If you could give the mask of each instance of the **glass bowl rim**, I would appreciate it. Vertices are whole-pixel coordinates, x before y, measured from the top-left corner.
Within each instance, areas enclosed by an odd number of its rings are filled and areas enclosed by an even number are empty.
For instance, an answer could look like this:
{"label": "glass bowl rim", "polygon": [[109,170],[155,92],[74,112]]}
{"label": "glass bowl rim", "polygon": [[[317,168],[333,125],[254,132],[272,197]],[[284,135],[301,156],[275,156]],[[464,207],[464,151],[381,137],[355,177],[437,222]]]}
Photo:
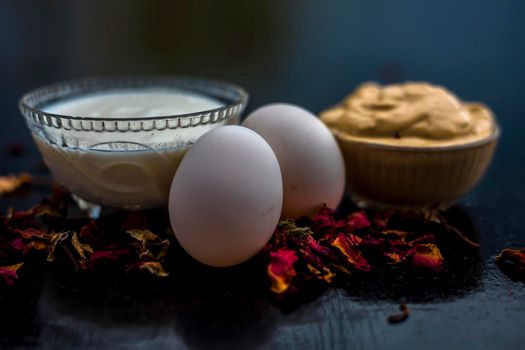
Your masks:
{"label": "glass bowl rim", "polygon": [[[23,94],[19,101],[19,108],[25,116],[27,110],[29,113],[40,114],[64,120],[108,122],[132,122],[149,121],[173,119],[180,119],[202,115],[202,114],[226,112],[231,109],[237,107],[244,108],[248,102],[249,96],[246,90],[238,85],[222,80],[185,75],[109,75],[107,76],[93,76],[61,81],[41,86]],[[39,108],[33,106],[28,102],[32,97],[54,91],[58,91],[72,85],[83,86],[96,86],[97,81],[99,83],[103,82],[108,83],[142,82],[147,83],[142,87],[171,87],[165,82],[178,83],[185,82],[191,84],[212,84],[234,91],[237,95],[233,102],[224,105],[213,109],[206,109],[195,112],[181,114],[131,118],[107,117],[100,118],[73,116],[46,112]],[[183,91],[191,91],[189,88],[179,88]],[[201,92],[196,92],[202,95],[211,95]],[[128,89],[133,90],[133,86]]]}

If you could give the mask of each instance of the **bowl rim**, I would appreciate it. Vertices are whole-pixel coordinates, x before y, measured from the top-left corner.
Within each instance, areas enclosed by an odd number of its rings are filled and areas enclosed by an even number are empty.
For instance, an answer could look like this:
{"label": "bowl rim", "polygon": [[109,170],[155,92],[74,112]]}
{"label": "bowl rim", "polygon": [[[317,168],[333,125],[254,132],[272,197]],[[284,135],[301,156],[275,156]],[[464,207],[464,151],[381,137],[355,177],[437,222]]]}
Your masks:
{"label": "bowl rim", "polygon": [[[23,115],[29,112],[31,114],[40,114],[60,119],[66,121],[123,122],[133,122],[182,119],[206,114],[226,112],[236,107],[243,109],[247,104],[249,99],[249,95],[246,90],[238,85],[222,80],[186,75],[109,75],[105,76],[92,76],[61,81],[44,85],[29,91],[21,96],[19,100],[19,108]],[[89,87],[97,88],[97,84],[109,84],[104,89],[101,85],[100,91],[109,90],[118,90],[119,86],[110,86],[113,84],[122,84],[122,90],[132,90],[142,85],[143,88],[152,87],[167,88],[172,87],[184,91],[193,92],[189,87],[177,87],[176,84],[186,84],[200,86],[215,85],[234,92],[237,96],[234,101],[212,109],[206,109],[190,113],[133,118],[109,117],[100,118],[75,116],[60,114],[46,112],[30,103],[31,99],[37,96],[51,93],[66,89],[71,86],[77,86],[80,90]],[[215,97],[211,94],[196,90],[192,90],[197,94]],[[125,83],[132,84],[126,87]],[[92,92],[97,93],[95,88]],[[64,100],[69,99],[66,96]]]}
{"label": "bowl rim", "polygon": [[380,142],[368,141],[357,139],[351,139],[344,136],[345,134],[332,128],[329,128],[336,139],[342,142],[363,145],[371,148],[383,150],[406,152],[432,152],[430,153],[439,152],[458,151],[480,147],[498,140],[501,134],[501,129],[494,117],[493,120],[493,130],[489,135],[481,139],[469,142],[449,145],[425,147],[426,146],[403,146],[381,143]]}

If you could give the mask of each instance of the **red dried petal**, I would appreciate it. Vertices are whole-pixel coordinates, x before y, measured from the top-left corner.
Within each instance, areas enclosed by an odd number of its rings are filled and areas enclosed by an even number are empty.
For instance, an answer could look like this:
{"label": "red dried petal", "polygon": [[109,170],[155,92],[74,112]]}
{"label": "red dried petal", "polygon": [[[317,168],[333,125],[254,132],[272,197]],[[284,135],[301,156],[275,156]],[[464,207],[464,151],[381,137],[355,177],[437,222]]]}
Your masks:
{"label": "red dried petal", "polygon": [[384,211],[382,212],[374,212],[373,215],[373,221],[376,226],[383,229],[387,227],[391,217],[392,217],[393,212],[391,211]]}
{"label": "red dried petal", "polygon": [[270,253],[270,261],[266,271],[272,283],[271,291],[275,293],[282,294],[288,290],[292,282],[292,278],[296,275],[294,265],[298,258],[294,250],[288,249],[280,249]]}
{"label": "red dried petal", "polygon": [[351,233],[355,231],[355,230],[367,228],[371,226],[371,224],[365,212],[363,211],[359,211],[354,213],[353,213],[346,217],[345,219],[346,223],[345,228],[346,231]]}
{"label": "red dried petal", "polygon": [[385,236],[390,240],[397,240],[405,244],[408,240],[408,236],[411,234],[409,232],[401,230],[384,230],[380,233]]}
{"label": "red dried petal", "polygon": [[104,250],[95,251],[90,255],[89,262],[89,266],[85,267],[93,267],[94,265],[98,265],[108,263],[112,263],[117,262],[131,254],[130,249],[122,247],[105,247]]}
{"label": "red dried petal", "polygon": [[361,241],[360,245],[366,247],[370,247],[379,246],[385,244],[385,239],[376,237],[373,237],[369,235],[365,235],[367,236],[362,237],[362,241]]}
{"label": "red dried petal", "polygon": [[409,255],[409,252],[405,251],[398,250],[394,251],[388,251],[384,253],[384,256],[391,260],[387,263],[391,264],[395,264],[400,263],[406,260]]}
{"label": "red dried petal", "polygon": [[324,281],[330,284],[335,275],[325,263],[322,258],[329,261],[336,258],[331,250],[321,245],[311,236],[307,236],[305,240],[301,242],[299,252],[302,259],[306,262],[308,270],[316,278]]}
{"label": "red dried petal", "polygon": [[345,225],[345,220],[337,220],[335,217],[335,210],[327,207],[328,206],[324,205],[314,217],[311,224],[312,230],[316,233],[329,233],[341,228]]}
{"label": "red dried petal", "polygon": [[362,242],[360,238],[354,235],[350,234],[346,235],[340,234],[332,241],[331,245],[335,247],[346,257],[346,261],[353,267],[362,271],[366,272],[372,270],[370,265],[363,256],[361,252],[358,248],[359,243]]}
{"label": "red dried petal", "polygon": [[24,264],[22,263],[18,263],[18,264],[7,266],[0,267],[0,277],[2,277],[7,285],[13,285],[14,281],[18,278],[17,272],[19,268]]}
{"label": "red dried petal", "polygon": [[15,230],[19,235],[25,239],[30,240],[37,238],[35,239],[44,239],[48,238],[46,232],[40,229],[32,227],[28,227],[30,228],[22,229],[15,229]]}
{"label": "red dried petal", "polygon": [[517,270],[525,272],[525,248],[519,249],[515,249],[507,248],[502,250],[500,254],[496,258],[496,262],[507,262],[511,263],[515,266]]}
{"label": "red dried petal", "polygon": [[305,238],[305,243],[313,252],[325,257],[331,258],[335,257],[332,251],[328,248],[324,246],[323,246],[311,236],[307,236],[306,240]]}
{"label": "red dried petal", "polygon": [[435,244],[429,243],[423,244],[417,244],[411,249],[410,253],[412,257],[411,262],[413,266],[419,268],[423,268],[432,270],[436,272],[440,270],[442,267],[444,259],[441,255],[439,248]]}
{"label": "red dried petal", "polygon": [[21,253],[25,255],[31,248],[30,246],[26,245],[22,238],[18,237],[16,238],[10,242],[11,247],[16,251]]}

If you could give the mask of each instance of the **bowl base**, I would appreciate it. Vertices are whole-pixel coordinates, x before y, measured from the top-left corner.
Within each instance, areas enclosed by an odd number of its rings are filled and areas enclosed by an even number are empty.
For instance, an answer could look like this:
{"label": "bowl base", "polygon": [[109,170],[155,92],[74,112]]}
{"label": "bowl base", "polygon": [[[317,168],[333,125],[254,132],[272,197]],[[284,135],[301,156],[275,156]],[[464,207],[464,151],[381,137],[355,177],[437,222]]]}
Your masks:
{"label": "bowl base", "polygon": [[94,203],[92,203],[81,198],[74,194],[72,194],[72,197],[75,202],[80,209],[84,211],[88,214],[90,218],[94,219],[98,219],[99,218],[102,211],[102,206]]}

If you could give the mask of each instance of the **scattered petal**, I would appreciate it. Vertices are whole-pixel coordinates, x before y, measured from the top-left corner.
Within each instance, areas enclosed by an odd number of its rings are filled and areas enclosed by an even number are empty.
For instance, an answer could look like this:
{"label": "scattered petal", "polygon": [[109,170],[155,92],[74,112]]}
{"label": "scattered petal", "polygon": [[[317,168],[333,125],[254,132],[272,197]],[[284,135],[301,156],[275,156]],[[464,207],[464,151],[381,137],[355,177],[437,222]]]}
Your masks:
{"label": "scattered petal", "polygon": [[25,255],[30,249],[31,251],[31,247],[26,244],[25,243],[22,238],[18,237],[11,241],[11,247],[16,251],[21,253]]}
{"label": "scattered petal", "polygon": [[439,248],[435,244],[429,243],[424,244],[419,244],[415,245],[411,252],[412,257],[411,262],[414,267],[421,268],[429,269],[436,272],[440,270],[442,267],[444,259],[441,255]]}
{"label": "scattered petal", "polygon": [[18,278],[17,272],[19,268],[23,265],[23,263],[19,263],[13,265],[0,267],[0,277],[2,277],[6,284],[10,286],[13,285],[14,281]]}
{"label": "scattered petal", "polygon": [[384,211],[380,212],[374,212],[373,215],[373,221],[376,226],[382,229],[385,229],[388,225],[393,213],[392,211]]}
{"label": "scattered petal", "polygon": [[278,223],[278,227],[282,229],[287,235],[292,235],[303,236],[301,237],[312,235],[313,233],[312,229],[309,227],[297,227],[294,219],[284,219],[286,220],[282,220]]}
{"label": "scattered petal", "polygon": [[128,268],[128,271],[135,270],[144,271],[158,277],[168,277],[169,273],[165,271],[163,267],[160,262],[154,261],[148,261],[146,262],[140,262],[136,264],[132,265]]}
{"label": "scattered petal", "polygon": [[84,244],[79,241],[78,236],[76,232],[72,232],[71,236],[70,237],[72,246],[74,248],[81,260],[81,262],[83,262],[87,259],[87,255],[85,254],[89,253],[91,254],[93,253],[93,249],[88,244]]}
{"label": "scattered petal", "polygon": [[16,229],[16,232],[23,238],[27,240],[41,239],[41,240],[49,238],[45,231],[42,230],[38,228],[30,227],[29,228],[23,229]]}
{"label": "scattered petal", "polygon": [[399,308],[401,312],[398,314],[391,315],[387,318],[388,322],[392,324],[399,323],[404,321],[409,318],[410,311],[407,305],[403,303],[401,304],[400,304]]}
{"label": "scattered petal", "polygon": [[319,233],[330,234],[339,229],[343,227],[346,223],[342,220],[337,220],[335,217],[335,210],[327,207],[325,204],[314,217],[312,220],[311,228],[314,232]]}
{"label": "scattered petal", "polygon": [[362,271],[366,272],[371,270],[371,266],[369,264],[363,256],[361,252],[358,248],[358,244],[360,243],[361,239],[355,235],[351,234],[346,235],[341,233],[333,240],[332,245],[338,249],[346,258],[347,262],[353,267]]}
{"label": "scattered petal", "polygon": [[345,219],[346,223],[345,228],[347,233],[348,232],[352,233],[355,231],[359,229],[370,228],[371,224],[365,212],[363,211],[359,211],[352,214],[351,214]]}
{"label": "scattered petal", "polygon": [[502,250],[496,258],[496,262],[500,265],[505,265],[511,268],[515,274],[519,274],[521,279],[525,279],[525,248],[519,249],[515,249],[507,248]]}
{"label": "scattered petal", "polygon": [[297,275],[294,266],[298,259],[295,251],[288,249],[281,249],[274,252],[270,252],[270,261],[267,269],[267,273],[272,283],[271,291],[277,294],[282,294],[288,290],[292,282],[292,278]]}
{"label": "scattered petal", "polygon": [[109,263],[115,263],[121,261],[125,257],[131,256],[131,252],[129,248],[118,246],[107,246],[95,251],[90,255],[89,264],[85,268],[92,268],[97,265],[101,265]]}
{"label": "scattered petal", "polygon": [[17,175],[0,176],[0,195],[5,195],[14,192],[18,189],[24,185],[32,183],[32,176],[27,173],[22,173]]}

